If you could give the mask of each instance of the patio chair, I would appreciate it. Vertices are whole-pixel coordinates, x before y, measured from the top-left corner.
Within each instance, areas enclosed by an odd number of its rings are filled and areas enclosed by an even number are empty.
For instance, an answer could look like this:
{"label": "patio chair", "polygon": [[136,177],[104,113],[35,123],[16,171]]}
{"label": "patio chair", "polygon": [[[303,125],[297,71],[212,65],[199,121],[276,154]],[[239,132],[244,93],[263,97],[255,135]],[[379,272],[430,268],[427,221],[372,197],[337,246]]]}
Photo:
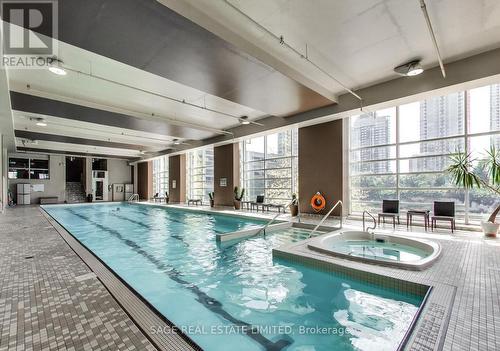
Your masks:
{"label": "patio chair", "polygon": [[382,207],[382,212],[378,214],[378,223],[380,226],[381,217],[385,225],[385,218],[387,217],[392,218],[393,222],[393,226],[395,229],[396,219],[397,219],[399,225],[400,223],[399,200],[383,200]]}
{"label": "patio chair", "polygon": [[257,211],[259,210],[259,206],[262,206],[262,210],[264,213],[264,209],[267,205],[264,202],[265,198],[263,195],[259,195],[256,197],[256,201],[251,203],[251,208],[253,211],[254,207],[255,207]]}
{"label": "patio chair", "polygon": [[448,201],[434,201],[434,206],[433,215],[431,218],[431,230],[437,227],[437,221],[449,221],[451,226],[451,232],[453,233],[456,227],[455,218],[455,203]]}
{"label": "patio chair", "polygon": [[190,206],[192,204],[196,205],[200,205],[201,207],[202,203],[202,200],[200,199],[189,199],[188,202],[188,206]]}
{"label": "patio chair", "polygon": [[159,198],[159,193],[155,193],[153,197],[150,199],[153,200],[155,203]]}

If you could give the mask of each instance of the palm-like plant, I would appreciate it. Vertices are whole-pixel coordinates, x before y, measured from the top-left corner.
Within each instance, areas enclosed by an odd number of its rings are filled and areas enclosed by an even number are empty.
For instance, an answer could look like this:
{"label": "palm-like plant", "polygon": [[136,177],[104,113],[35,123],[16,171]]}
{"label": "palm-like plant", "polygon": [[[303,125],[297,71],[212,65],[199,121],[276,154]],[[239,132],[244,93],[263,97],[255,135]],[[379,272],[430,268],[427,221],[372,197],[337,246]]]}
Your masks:
{"label": "palm-like plant", "polygon": [[[499,150],[492,146],[489,151],[486,151],[486,159],[480,160],[478,163],[479,169],[477,172],[472,165],[478,160],[472,159],[471,154],[467,154],[463,152],[458,152],[451,156],[450,158],[452,162],[447,170],[452,176],[453,182],[458,186],[468,189],[479,188],[483,187],[488,189],[499,195],[500,195],[500,150]],[[500,204],[489,217],[488,222],[494,223],[497,215],[500,211]]]}

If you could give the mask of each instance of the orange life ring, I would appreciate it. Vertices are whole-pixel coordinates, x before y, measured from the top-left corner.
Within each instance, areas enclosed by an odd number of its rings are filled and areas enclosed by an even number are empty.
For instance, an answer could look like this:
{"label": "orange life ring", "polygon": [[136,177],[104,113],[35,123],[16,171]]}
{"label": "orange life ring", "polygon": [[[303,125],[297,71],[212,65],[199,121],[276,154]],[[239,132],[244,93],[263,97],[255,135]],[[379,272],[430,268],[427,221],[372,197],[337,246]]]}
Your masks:
{"label": "orange life ring", "polygon": [[324,209],[326,205],[326,200],[320,192],[318,192],[311,198],[311,202],[310,203],[313,209],[317,212],[318,212]]}

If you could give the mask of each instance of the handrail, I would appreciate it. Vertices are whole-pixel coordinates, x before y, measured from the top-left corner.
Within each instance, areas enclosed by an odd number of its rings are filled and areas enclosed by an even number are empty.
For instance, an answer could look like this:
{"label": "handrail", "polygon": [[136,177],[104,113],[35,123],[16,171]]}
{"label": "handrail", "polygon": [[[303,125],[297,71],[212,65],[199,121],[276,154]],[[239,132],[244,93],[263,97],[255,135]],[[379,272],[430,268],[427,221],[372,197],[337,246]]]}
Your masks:
{"label": "handrail", "polygon": [[[268,222],[261,228],[257,231],[255,235],[257,235],[261,232],[264,231],[264,235],[265,235],[265,231],[267,227],[275,221],[280,215],[285,213],[285,211],[282,212],[284,213],[279,212]],[[297,200],[292,200],[290,203],[285,206],[285,210],[287,208],[295,202]]]}
{"label": "handrail", "polygon": [[[370,229],[375,230],[376,228],[377,223],[375,217],[367,211],[365,210],[364,209],[362,218],[363,222],[363,232],[364,232]],[[369,227],[365,229],[365,215],[367,214],[373,219],[374,225],[373,227]]]}
{"label": "handrail", "polygon": [[[309,236],[310,239],[312,236],[317,230],[324,222],[330,215],[333,211],[339,204],[343,207],[343,202],[340,200],[338,200],[335,204],[316,226],[312,231]],[[342,215],[341,213],[340,220],[340,225],[342,228]]]}
{"label": "handrail", "polygon": [[137,200],[138,202],[139,198],[139,194],[132,194],[128,199],[128,200],[126,201],[131,202],[135,200]]}

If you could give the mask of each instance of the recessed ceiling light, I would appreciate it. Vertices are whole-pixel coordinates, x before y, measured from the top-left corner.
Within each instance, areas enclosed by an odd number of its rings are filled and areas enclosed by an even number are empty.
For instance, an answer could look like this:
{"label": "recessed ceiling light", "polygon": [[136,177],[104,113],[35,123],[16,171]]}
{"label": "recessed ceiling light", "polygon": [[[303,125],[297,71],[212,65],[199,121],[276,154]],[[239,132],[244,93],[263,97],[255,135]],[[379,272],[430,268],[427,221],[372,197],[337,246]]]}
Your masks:
{"label": "recessed ceiling light", "polygon": [[47,125],[46,121],[42,118],[36,117],[38,118],[30,118],[31,121],[34,121],[37,126],[46,127]]}
{"label": "recessed ceiling light", "polygon": [[182,142],[178,139],[173,139],[173,144],[176,145],[180,145],[181,143]]}
{"label": "recessed ceiling light", "polygon": [[397,73],[404,76],[415,76],[421,74],[424,70],[420,64],[420,60],[416,60],[409,62],[399,66],[395,67],[394,70]]}
{"label": "recessed ceiling light", "polygon": [[57,75],[61,76],[65,76],[67,73],[67,71],[62,67],[63,61],[60,60],[55,57],[49,60],[49,71]]}
{"label": "recessed ceiling light", "polygon": [[249,125],[250,123],[249,119],[248,121],[248,116],[243,116],[239,118],[240,123],[243,125]]}
{"label": "recessed ceiling light", "polygon": [[64,76],[67,74],[66,70],[62,69],[64,68],[54,66],[50,66],[49,69],[49,71],[57,75]]}

